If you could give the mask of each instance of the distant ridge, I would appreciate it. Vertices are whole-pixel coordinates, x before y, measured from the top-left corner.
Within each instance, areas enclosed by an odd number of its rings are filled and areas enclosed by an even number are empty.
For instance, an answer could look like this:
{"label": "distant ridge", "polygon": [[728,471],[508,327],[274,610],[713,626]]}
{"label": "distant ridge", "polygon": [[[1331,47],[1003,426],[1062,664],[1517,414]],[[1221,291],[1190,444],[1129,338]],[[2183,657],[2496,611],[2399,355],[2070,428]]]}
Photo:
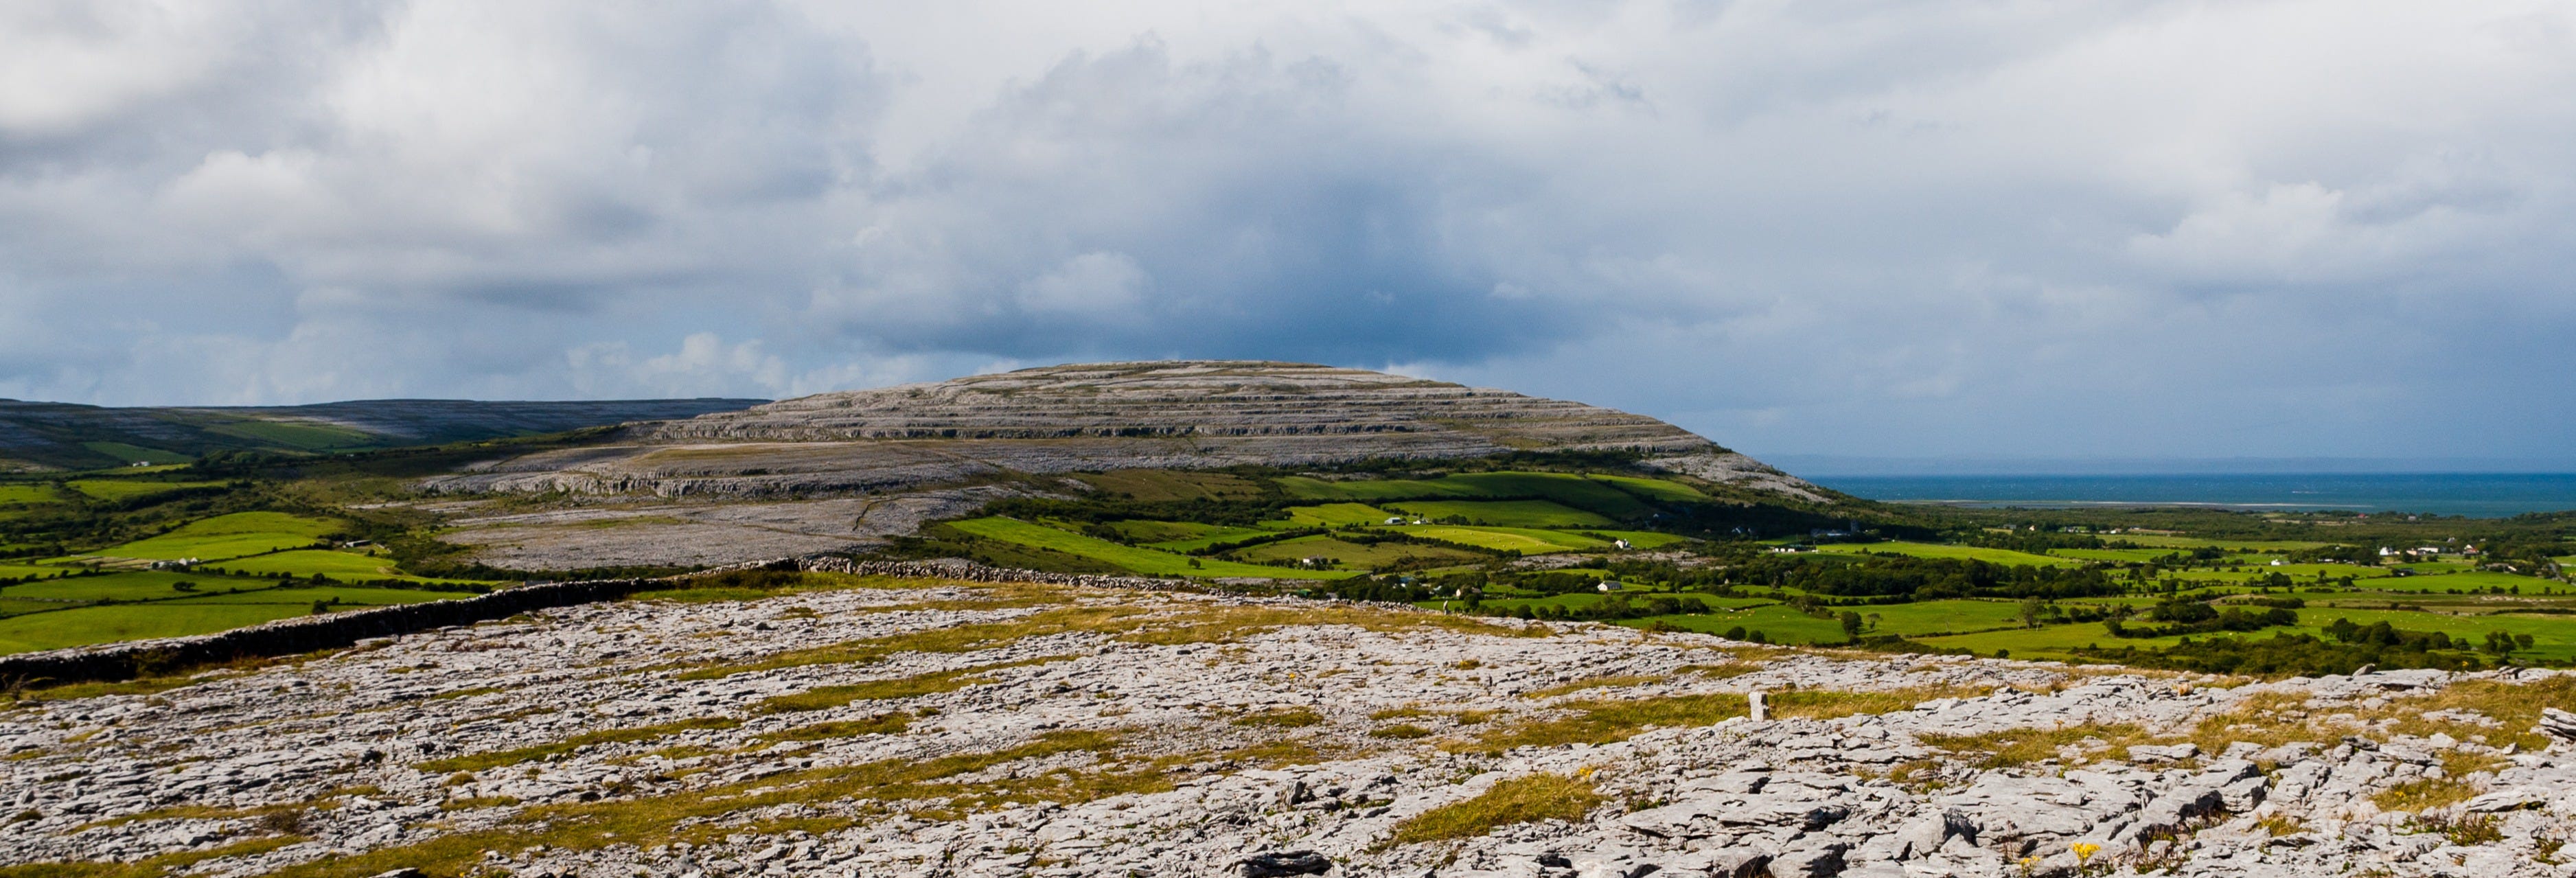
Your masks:
{"label": "distant ridge", "polygon": [[104,407],[67,403],[0,400],[0,470],[79,470],[142,462],[180,462],[217,451],[343,451],[472,440],[552,432],[637,421],[670,419],[744,408],[766,402],[758,399],[687,399],[594,401],[482,401],[403,399],[349,401],[297,406],[239,407]]}

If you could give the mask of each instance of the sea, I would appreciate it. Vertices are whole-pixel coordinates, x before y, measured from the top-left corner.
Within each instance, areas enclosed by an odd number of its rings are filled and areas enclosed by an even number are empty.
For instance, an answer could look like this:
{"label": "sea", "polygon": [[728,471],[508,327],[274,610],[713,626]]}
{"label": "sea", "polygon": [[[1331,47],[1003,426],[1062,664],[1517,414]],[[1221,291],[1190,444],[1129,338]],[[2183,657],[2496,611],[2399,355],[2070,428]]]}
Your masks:
{"label": "sea", "polygon": [[1897,502],[1915,502],[1984,507],[2070,508],[2148,506],[2198,506],[2250,510],[2337,510],[2496,518],[2526,513],[2576,510],[2576,473],[2424,473],[2302,474],[2262,473],[2258,474],[1833,476],[1811,477],[1812,481],[1858,497]]}

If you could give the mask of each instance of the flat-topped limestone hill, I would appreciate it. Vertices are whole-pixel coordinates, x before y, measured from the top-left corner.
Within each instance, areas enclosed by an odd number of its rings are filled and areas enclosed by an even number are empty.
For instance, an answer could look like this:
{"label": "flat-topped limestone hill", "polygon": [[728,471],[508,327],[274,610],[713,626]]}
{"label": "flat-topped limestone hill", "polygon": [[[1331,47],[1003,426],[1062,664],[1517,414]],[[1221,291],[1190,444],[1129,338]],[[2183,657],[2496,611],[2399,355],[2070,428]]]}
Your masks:
{"label": "flat-topped limestone hill", "polygon": [[[1064,365],[869,390],[828,393],[661,424],[640,432],[660,440],[1020,439],[1133,437],[1306,437],[1337,441],[1315,442],[1318,457],[1342,457],[1362,450],[1449,456],[1525,448],[1580,450],[1615,449],[1681,454],[1709,451],[1714,443],[1661,421],[1578,403],[1362,370],[1308,364],[1230,361],[1168,361]],[[1347,440],[1354,436],[1374,440],[1354,449]]]}
{"label": "flat-topped limestone hill", "polygon": [[1201,470],[1233,466],[1322,467],[1376,459],[1464,460],[1512,452],[1627,452],[1657,470],[1699,479],[1726,500],[1814,505],[1834,501],[1832,493],[1660,420],[1579,403],[1362,370],[1261,361],[1169,361],[1065,365],[868,390],[827,393],[695,417],[629,425],[597,444],[555,448],[478,464],[422,483],[431,491],[460,495],[559,494],[582,498],[568,507],[488,513],[468,500],[447,539],[476,546],[479,560],[516,569],[577,569],[594,566],[723,564],[869,545],[916,531],[924,521],[962,515],[999,498],[1084,490],[1063,474],[1117,470]]}
{"label": "flat-topped limestone hill", "polygon": [[612,445],[532,454],[431,483],[445,490],[752,496],[900,490],[1007,472],[1046,474],[1083,470],[1325,465],[1372,459],[1461,459],[1515,451],[1621,451],[1642,453],[1653,467],[1790,499],[1821,502],[1820,489],[1660,420],[1578,403],[1362,370],[1261,361],[1165,361],[1066,365],[869,390],[828,393],[680,420],[633,425]]}

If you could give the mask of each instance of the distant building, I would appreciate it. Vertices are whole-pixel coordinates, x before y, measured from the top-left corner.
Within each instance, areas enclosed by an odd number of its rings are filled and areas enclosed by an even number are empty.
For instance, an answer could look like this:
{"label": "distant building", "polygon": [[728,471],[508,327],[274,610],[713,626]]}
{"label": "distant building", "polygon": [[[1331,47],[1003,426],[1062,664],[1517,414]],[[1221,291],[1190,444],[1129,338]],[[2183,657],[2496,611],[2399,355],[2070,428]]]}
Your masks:
{"label": "distant building", "polygon": [[1618,549],[1627,549],[1631,548],[1631,543],[1624,539],[1614,539],[1611,544]]}
{"label": "distant building", "polygon": [[1609,580],[1599,581],[1596,587],[1597,591],[1604,593],[1615,592],[1620,591],[1624,589],[1624,585],[1617,581]]}
{"label": "distant building", "polygon": [[1400,525],[1405,523],[1405,519],[1401,517],[1389,517],[1383,522],[1388,525]]}

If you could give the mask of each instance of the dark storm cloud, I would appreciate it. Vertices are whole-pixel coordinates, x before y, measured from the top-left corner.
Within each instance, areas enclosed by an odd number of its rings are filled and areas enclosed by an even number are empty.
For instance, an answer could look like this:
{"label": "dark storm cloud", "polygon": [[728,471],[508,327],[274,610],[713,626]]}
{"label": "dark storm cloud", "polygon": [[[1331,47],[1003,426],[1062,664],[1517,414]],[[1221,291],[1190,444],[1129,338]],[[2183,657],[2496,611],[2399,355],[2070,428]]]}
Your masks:
{"label": "dark storm cloud", "polygon": [[1476,154],[1379,130],[1348,98],[1348,72],[1320,59],[1284,63],[1257,50],[1201,65],[1173,65],[1164,47],[1151,42],[1117,52],[1069,59],[980,115],[920,173],[885,191],[838,286],[815,296],[816,313],[837,316],[841,333],[866,335],[894,349],[973,350],[1020,358],[1223,350],[1238,356],[1341,360],[1422,357],[1473,359],[1580,332],[1587,323],[1565,303],[1497,299],[1495,274],[1457,246],[1459,214],[1476,210],[1477,190],[1514,173]]}
{"label": "dark storm cloud", "polygon": [[941,4],[748,4],[621,8],[488,3],[11,4],[0,15],[0,395],[105,402],[287,402],[363,396],[785,395],[1077,358],[1256,356],[1381,367],[1603,402],[1666,417],[1746,449],[1852,454],[2212,455],[2532,455],[2570,447],[2576,275],[2576,107],[2576,27],[2556,4],[2251,3],[1617,3],[1123,4],[1115,8],[965,0]]}

